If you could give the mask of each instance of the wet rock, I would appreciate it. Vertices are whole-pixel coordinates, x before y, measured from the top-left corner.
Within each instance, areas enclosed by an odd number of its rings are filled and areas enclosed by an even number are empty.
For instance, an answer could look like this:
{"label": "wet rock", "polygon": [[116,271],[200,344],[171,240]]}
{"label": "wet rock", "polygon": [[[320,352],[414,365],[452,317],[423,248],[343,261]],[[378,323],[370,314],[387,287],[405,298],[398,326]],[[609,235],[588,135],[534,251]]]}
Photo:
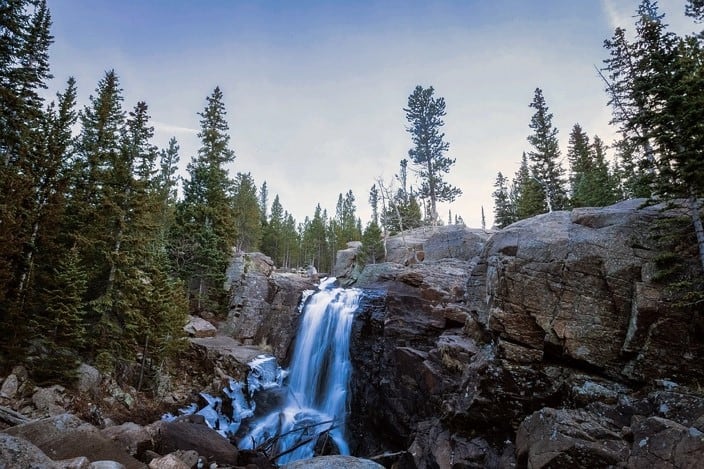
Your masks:
{"label": "wet rock", "polygon": [[[648,401],[652,407],[652,413],[657,416],[672,420],[686,426],[690,426],[695,425],[698,420],[704,417],[704,398],[701,394],[679,390],[674,391],[655,391],[649,394]],[[704,431],[704,428],[700,430]]]}
{"label": "wet rock", "polygon": [[500,461],[500,455],[482,438],[470,438],[457,434],[452,433],[441,425],[439,421],[434,420],[418,424],[416,436],[408,451],[413,456],[415,467],[421,469],[460,467],[472,468],[499,467]]}
{"label": "wet rock", "polygon": [[370,296],[363,300],[353,326],[351,352],[355,372],[352,385],[352,406],[354,410],[350,423],[352,446],[358,450],[355,454],[370,455],[405,450],[417,423],[444,413],[443,402],[447,395],[457,391],[462,381],[463,370],[480,348],[477,343],[461,331],[469,314],[464,304],[464,289],[468,276],[468,262],[455,259],[445,259],[406,267],[395,263],[367,265],[355,285],[368,289]]}
{"label": "wet rock", "polygon": [[696,468],[701,466],[704,455],[704,433],[695,427],[688,427],[667,419],[659,417],[638,418],[633,426],[633,442],[631,455],[628,461],[628,467],[634,468],[651,467]]}

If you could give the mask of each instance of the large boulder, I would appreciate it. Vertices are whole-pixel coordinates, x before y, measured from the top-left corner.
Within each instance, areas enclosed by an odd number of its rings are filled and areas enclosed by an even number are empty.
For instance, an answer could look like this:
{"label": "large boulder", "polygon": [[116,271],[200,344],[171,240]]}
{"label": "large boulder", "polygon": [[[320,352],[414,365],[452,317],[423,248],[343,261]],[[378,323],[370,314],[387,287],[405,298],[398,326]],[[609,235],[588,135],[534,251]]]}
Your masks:
{"label": "large boulder", "polygon": [[25,439],[14,436],[4,433],[0,433],[0,468],[30,468],[57,469],[60,467],[52,460],[39,448]]}
{"label": "large boulder", "polygon": [[435,227],[426,226],[405,231],[387,238],[387,252],[386,261],[406,265],[427,261],[434,261],[447,258],[451,258],[469,261],[480,253],[485,242],[492,232],[484,230],[470,228],[463,225],[447,225]]}
{"label": "large boulder", "polygon": [[334,456],[323,456],[307,459],[297,461],[283,465],[281,469],[337,469],[341,468],[352,469],[382,469],[384,466],[369,460],[357,458],[350,456],[332,455]]}
{"label": "large boulder", "polygon": [[264,349],[269,349],[280,361],[284,360],[295,333],[299,313],[298,307],[303,291],[314,288],[313,280],[309,277],[296,273],[276,272],[272,260],[260,253],[238,253],[233,259],[228,270],[228,284],[230,293],[229,310],[227,319],[221,327],[221,333],[228,335],[246,345],[257,345]]}
{"label": "large boulder", "polygon": [[654,260],[658,250],[650,228],[657,218],[669,216],[662,206],[642,207],[644,200],[630,200],[610,207],[576,209],[571,212],[552,212],[513,224],[492,236],[469,280],[467,295],[470,308],[505,347],[498,352],[511,361],[518,356],[532,363],[553,362],[575,365],[616,379],[646,383],[662,377],[688,382],[704,379],[704,368],[699,366],[704,355],[704,344],[696,326],[697,314],[690,310],[679,308],[668,300],[665,287],[654,279],[655,267]]}
{"label": "large boulder", "polygon": [[184,451],[194,451],[209,462],[221,465],[236,465],[238,461],[238,451],[236,447],[214,430],[204,424],[184,421],[158,422],[149,430],[155,435],[155,447],[158,453],[163,454],[171,453],[179,450]]}
{"label": "large boulder", "polygon": [[610,467],[627,460],[630,453],[630,446],[625,440],[621,430],[616,423],[602,416],[598,417],[584,410],[561,410],[546,408],[533,414],[520,425],[516,439],[516,447],[519,464],[536,469],[558,467],[588,468],[593,467]]}
{"label": "large boulder", "polygon": [[345,284],[349,284],[353,283],[359,273],[359,268],[357,260],[357,257],[362,246],[362,243],[358,241],[352,241],[347,243],[347,248],[337,251],[335,261],[332,272],[332,275]]}
{"label": "large boulder", "polygon": [[199,338],[207,337],[211,337],[215,336],[217,332],[217,328],[210,322],[202,318],[195,316],[189,316],[188,323],[184,326],[184,330],[189,336]]}
{"label": "large boulder", "polygon": [[101,430],[102,435],[115,442],[127,450],[130,455],[137,457],[144,453],[145,451],[153,449],[153,445],[152,436],[149,431],[142,426],[132,422],[127,422],[122,424],[109,427]]}
{"label": "large boulder", "polygon": [[146,467],[143,463],[129,455],[123,447],[102,435],[98,429],[92,425],[82,421],[72,414],[64,414],[53,417],[39,420],[9,428],[3,431],[10,435],[28,440],[39,448],[49,457],[55,461],[83,456],[87,457],[90,461],[98,461],[105,460],[119,462],[128,469],[142,469]]}

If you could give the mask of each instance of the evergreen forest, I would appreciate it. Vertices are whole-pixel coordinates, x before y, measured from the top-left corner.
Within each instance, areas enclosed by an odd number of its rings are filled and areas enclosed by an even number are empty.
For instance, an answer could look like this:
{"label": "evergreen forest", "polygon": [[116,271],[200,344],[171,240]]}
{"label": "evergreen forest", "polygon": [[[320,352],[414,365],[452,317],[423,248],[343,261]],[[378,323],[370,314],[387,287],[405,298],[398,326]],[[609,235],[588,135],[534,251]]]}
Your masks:
{"label": "evergreen forest", "polygon": [[[51,16],[46,0],[0,1],[0,367],[24,363],[36,383],[67,382],[80,362],[94,363],[101,371],[136,385],[135,363],[149,359],[149,372],[138,380],[148,383],[184,349],[183,327],[189,314],[226,315],[225,271],[234,253],[260,251],[272,258],[277,268],[297,271],[313,265],[320,273],[331,272],[337,252],[351,241],[362,241],[361,263],[375,263],[384,260],[384,239],[396,233],[425,225],[464,224],[460,215],[441,217],[437,204],[454,201],[463,192],[445,180],[454,163],[443,129],[446,104],[433,87],[415,86],[404,108],[411,148],[392,179],[369,181],[369,192],[361,201],[351,190],[341,191],[337,200],[319,202],[303,220],[296,220],[276,193],[271,195],[266,181],[256,181],[250,172],[229,173],[237,155],[229,131],[225,95],[217,85],[198,111],[200,146],[195,155],[182,155],[175,137],[162,149],[153,144],[154,130],[147,102],[125,103],[117,70],[105,71],[82,109],[78,105],[78,83],[71,77],[52,100],[45,96],[52,77],[50,64]],[[704,231],[700,217],[704,192],[704,34],[680,36],[669,31],[655,0],[643,0],[637,10],[633,40],[619,27],[605,43],[605,62],[598,71],[621,139],[609,144],[577,123],[570,130],[566,160],[562,157],[556,128],[543,89],[535,88],[527,149],[513,178],[499,171],[494,184],[494,224],[498,229],[537,214],[578,207],[605,206],[627,198],[642,197],[657,201],[684,201],[687,216],[676,232],[692,241],[704,270]],[[688,0],[686,13],[696,21],[704,21],[704,0]],[[663,273],[684,282],[675,256],[664,257]],[[363,223],[357,212],[358,203],[369,203],[371,219]],[[677,243],[670,230],[662,243]],[[178,172],[181,159],[188,160],[185,173]]]}

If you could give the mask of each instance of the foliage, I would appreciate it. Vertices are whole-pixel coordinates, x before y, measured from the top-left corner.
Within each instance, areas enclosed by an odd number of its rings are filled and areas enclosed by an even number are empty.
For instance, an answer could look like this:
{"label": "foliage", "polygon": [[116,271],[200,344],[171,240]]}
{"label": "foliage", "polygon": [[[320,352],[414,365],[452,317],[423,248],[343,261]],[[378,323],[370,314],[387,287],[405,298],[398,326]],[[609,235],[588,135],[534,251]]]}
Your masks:
{"label": "foliage", "polygon": [[534,149],[527,154],[530,160],[530,175],[538,184],[539,189],[545,201],[539,213],[543,213],[548,210],[560,210],[566,208],[568,203],[564,180],[564,170],[560,163],[560,151],[557,136],[558,131],[552,124],[552,115],[549,110],[540,88],[536,88],[533,100],[530,106],[536,110],[531,119],[530,128],[534,131],[527,139]]}
{"label": "foliage", "polygon": [[[681,198],[688,199],[689,212],[695,232],[701,269],[704,273],[704,229],[700,215],[701,199],[704,195],[704,59],[701,35],[681,37],[668,30],[654,0],[643,0],[637,10],[634,40],[628,41],[624,29],[618,28],[611,39],[604,43],[611,56],[605,62],[605,70],[608,75],[610,101],[613,111],[613,122],[618,125],[629,159],[647,174],[653,196],[666,200]],[[689,1],[687,12],[690,16],[701,19],[701,4],[697,1]]]}
{"label": "foliage", "polygon": [[384,258],[384,247],[382,237],[382,231],[379,225],[372,220],[366,227],[362,236],[362,245],[359,254],[359,260],[361,265],[374,264]]}
{"label": "foliage", "polygon": [[590,144],[589,137],[579,124],[575,124],[570,134],[569,144],[567,156],[570,163],[570,190],[571,194],[570,203],[572,207],[596,207],[610,205],[618,200],[617,180],[610,172],[606,159],[604,142],[596,135]]}
{"label": "foliage", "polygon": [[515,209],[511,201],[508,186],[508,179],[499,171],[494,186],[496,188],[492,195],[494,198],[494,215],[495,225],[499,228],[503,228],[516,221]]}
{"label": "foliage", "polygon": [[244,251],[248,252],[258,250],[260,246],[262,234],[262,212],[256,186],[250,173],[237,173],[234,182],[233,198],[234,220],[234,224],[236,240],[235,247],[240,251]]}
{"label": "foliage", "polygon": [[188,165],[189,178],[184,183],[184,199],[178,206],[177,217],[178,232],[173,234],[178,241],[179,258],[175,263],[181,267],[179,274],[188,287],[191,311],[197,312],[209,310],[220,313],[224,312],[223,292],[222,288],[226,267],[231,255],[231,250],[237,240],[236,214],[233,199],[234,182],[228,175],[225,165],[234,161],[236,155],[229,147],[228,127],[222,91],[217,87],[207,99],[206,107],[201,113],[201,129],[198,135],[201,140],[201,147]]}
{"label": "foliage", "polygon": [[444,180],[444,175],[448,173],[456,161],[443,155],[449,150],[449,143],[444,141],[444,134],[440,131],[444,123],[443,118],[446,114],[445,109],[445,101],[443,97],[435,98],[433,87],[425,88],[418,85],[409,97],[407,106],[404,110],[409,124],[407,131],[411,134],[413,146],[408,153],[410,159],[421,181],[418,195],[422,198],[427,198],[430,204],[428,218],[435,224],[438,219],[437,202],[452,202],[463,193],[460,189],[451,185]]}

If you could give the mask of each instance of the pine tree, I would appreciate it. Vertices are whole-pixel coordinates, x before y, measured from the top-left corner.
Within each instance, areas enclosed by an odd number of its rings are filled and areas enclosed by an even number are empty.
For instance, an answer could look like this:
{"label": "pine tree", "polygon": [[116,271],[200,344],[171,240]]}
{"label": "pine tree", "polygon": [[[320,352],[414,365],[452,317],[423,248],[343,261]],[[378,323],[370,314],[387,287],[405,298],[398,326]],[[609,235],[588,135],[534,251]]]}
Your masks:
{"label": "pine tree", "polygon": [[161,247],[167,254],[167,262],[169,266],[169,272],[175,272],[178,270],[172,261],[175,257],[175,241],[171,238],[176,220],[177,190],[179,178],[177,172],[180,158],[179,153],[180,148],[176,139],[173,137],[169,140],[167,148],[163,149],[159,152],[159,169],[156,179],[156,189],[161,210],[158,224],[160,228],[159,235]]}
{"label": "pine tree", "polygon": [[540,88],[536,88],[533,101],[529,106],[536,110],[531,119],[530,127],[534,133],[528,136],[528,142],[533,146],[533,150],[528,153],[531,163],[530,167],[531,175],[538,183],[543,193],[545,200],[542,212],[549,210],[560,210],[567,207],[567,196],[563,178],[564,171],[560,163],[560,151],[557,136],[558,131],[552,124],[552,115],[549,110]]}
{"label": "pine tree", "polygon": [[499,228],[503,228],[516,221],[515,211],[510,199],[508,185],[508,179],[499,171],[494,185],[495,189],[492,195],[494,199],[494,223]]}
{"label": "pine tree", "polygon": [[384,249],[382,237],[382,231],[379,225],[376,222],[372,221],[366,227],[362,236],[362,245],[360,249],[359,260],[362,265],[373,264],[383,259],[384,253]]}
{"label": "pine tree", "polygon": [[262,232],[262,225],[261,221],[262,213],[259,199],[257,195],[257,189],[253,179],[249,173],[238,173],[235,178],[234,187],[233,205],[234,211],[234,221],[236,233],[236,246],[238,250],[250,252],[258,250],[261,242]]}
{"label": "pine tree", "polygon": [[283,265],[283,257],[282,253],[283,243],[282,239],[283,235],[284,213],[283,207],[277,193],[272,203],[268,221],[264,226],[262,238],[262,252],[270,257],[278,267]]}
{"label": "pine tree", "polygon": [[61,228],[65,215],[65,199],[70,173],[70,161],[75,150],[75,140],[72,134],[72,127],[78,118],[75,108],[76,91],[74,79],[69,79],[65,92],[57,94],[57,101],[50,104],[46,111],[42,126],[41,150],[32,165],[36,183],[33,193],[34,207],[27,222],[31,224],[31,232],[26,253],[24,268],[20,276],[20,287],[23,292],[24,316],[33,318],[44,317],[45,313],[51,306],[51,300],[47,300],[43,294],[44,290],[55,288],[58,279],[55,273],[55,268],[65,261],[65,253],[70,247],[71,240],[67,238]]}
{"label": "pine tree", "polygon": [[592,170],[590,174],[590,186],[592,187],[590,205],[595,206],[606,206],[615,203],[621,199],[619,191],[619,184],[618,175],[614,173],[609,166],[606,156],[606,147],[601,139],[596,134],[592,140],[590,151],[592,163]]}
{"label": "pine tree", "polygon": [[110,69],[99,82],[95,96],[90,96],[89,103],[79,115],[82,129],[78,141],[78,149],[72,172],[73,177],[67,202],[68,206],[65,230],[76,243],[87,271],[89,288],[86,293],[87,300],[94,300],[105,293],[109,277],[111,252],[114,242],[114,229],[120,215],[115,212],[118,206],[111,196],[122,191],[113,185],[113,178],[117,176],[114,170],[120,159],[121,132],[124,125],[125,115],[121,107],[122,97],[118,78],[114,71]]}
{"label": "pine tree", "polygon": [[443,175],[448,173],[456,161],[443,155],[449,150],[449,143],[445,142],[441,128],[444,124],[443,118],[446,114],[444,97],[434,98],[434,87],[424,88],[418,85],[409,97],[407,108],[404,108],[409,125],[406,130],[412,135],[413,148],[409,150],[409,157],[422,181],[418,194],[422,198],[428,198],[430,205],[428,217],[434,224],[438,219],[437,202],[452,202],[463,193],[460,189],[449,184],[443,179]]}
{"label": "pine tree", "polygon": [[39,293],[45,304],[45,309],[40,316],[35,316],[31,321],[31,326],[34,331],[34,337],[28,359],[29,372],[38,383],[49,383],[54,382],[63,383],[76,377],[76,370],[81,361],[79,353],[85,345],[87,338],[83,297],[87,287],[87,275],[82,268],[78,251],[75,247],[65,251],[58,265],[54,270],[52,286]]}
{"label": "pine tree", "polygon": [[[610,102],[614,109],[614,121],[619,124],[623,139],[628,142],[624,146],[633,152],[628,155],[635,159],[651,178],[653,194],[663,199],[686,198],[696,236],[701,267],[704,271],[704,228],[701,218],[701,199],[704,195],[704,117],[704,96],[701,91],[704,86],[701,36],[681,38],[668,30],[654,0],[643,0],[637,10],[636,39],[631,43],[627,42],[624,31],[617,29],[612,40],[604,43],[612,56],[605,61],[610,81]],[[689,2],[687,13],[696,18],[701,11],[699,2]]]}
{"label": "pine tree", "polygon": [[379,224],[379,202],[380,198],[379,191],[376,184],[373,184],[370,189],[369,196],[369,200],[370,206],[372,210],[372,222]]}
{"label": "pine tree", "polygon": [[589,138],[579,124],[575,124],[570,134],[567,157],[570,164],[571,171],[570,175],[571,203],[572,207],[582,207],[590,205],[590,194],[593,190],[591,176],[593,169]]}
{"label": "pine tree", "polygon": [[350,190],[345,194],[339,194],[335,218],[337,229],[336,238],[337,236],[338,246],[344,248],[349,241],[359,241],[361,238],[361,233],[357,227],[357,223],[355,199],[354,193]]}
{"label": "pine tree", "polygon": [[48,61],[48,50],[53,40],[50,31],[51,19],[45,0],[27,1],[16,0],[0,4],[0,308],[4,313],[2,326],[8,325],[0,336],[4,344],[21,343],[23,338],[16,334],[18,322],[13,319],[21,315],[27,295],[27,288],[32,269],[37,237],[34,230],[39,213],[43,211],[35,198],[43,176],[42,165],[47,160],[46,149],[46,138],[42,131],[46,120],[40,90],[46,88],[46,81],[51,78]]}
{"label": "pine tree", "polygon": [[300,266],[304,263],[301,259],[301,240],[295,219],[290,213],[284,211],[281,241],[281,254],[282,256],[281,265],[287,268],[295,266]]}
{"label": "pine tree", "polygon": [[302,242],[302,249],[303,261],[308,265],[313,265],[321,272],[329,272],[331,265],[327,233],[328,221],[327,214],[318,203],[315,209],[314,215],[312,219],[306,218],[303,225]]}
{"label": "pine tree", "polygon": [[522,157],[520,166],[515,176],[511,188],[510,195],[516,219],[521,220],[543,213],[545,205],[545,193],[538,182],[531,175],[527,156],[524,151]]}
{"label": "pine tree", "polygon": [[263,226],[266,225],[268,218],[268,197],[269,197],[267,184],[265,180],[260,187],[259,192],[259,203],[261,214],[261,221]]}
{"label": "pine tree", "polygon": [[189,177],[184,183],[184,198],[178,210],[179,233],[174,235],[179,239],[177,251],[178,255],[175,263],[181,267],[180,274],[188,286],[192,311],[211,310],[220,311],[224,309],[222,285],[229,257],[237,239],[234,208],[232,198],[234,182],[228,175],[225,165],[234,161],[236,155],[229,147],[228,127],[222,91],[217,87],[208,98],[205,109],[201,114],[201,129],[198,135],[201,140],[201,147],[188,166]]}

